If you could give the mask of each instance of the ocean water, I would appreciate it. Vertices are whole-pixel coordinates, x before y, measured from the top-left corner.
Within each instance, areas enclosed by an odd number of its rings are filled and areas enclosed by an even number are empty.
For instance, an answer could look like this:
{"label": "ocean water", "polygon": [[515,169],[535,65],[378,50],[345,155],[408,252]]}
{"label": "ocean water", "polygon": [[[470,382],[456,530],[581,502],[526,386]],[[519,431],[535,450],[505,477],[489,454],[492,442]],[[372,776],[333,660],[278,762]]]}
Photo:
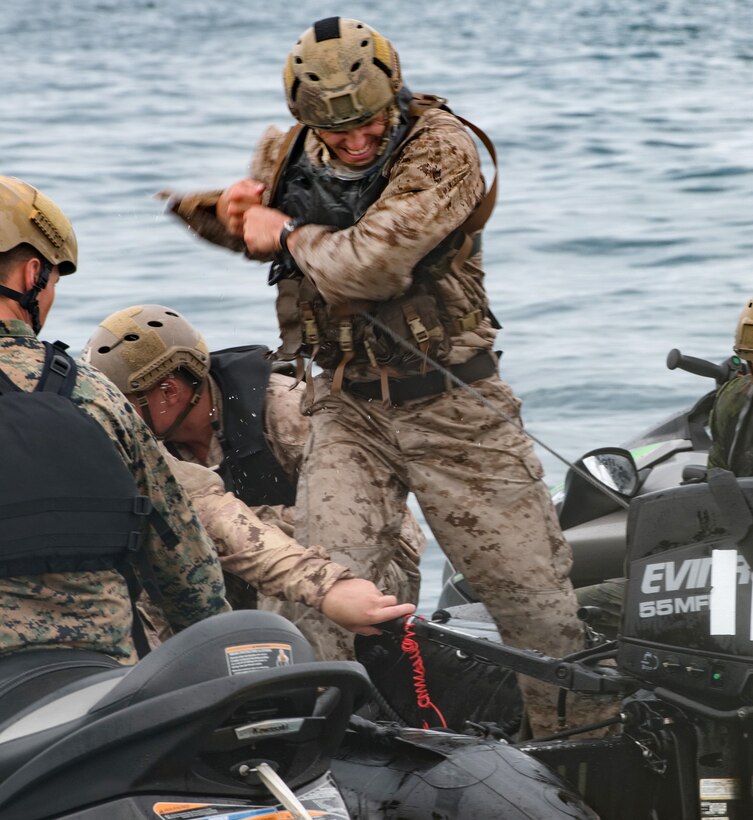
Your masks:
{"label": "ocean water", "polygon": [[[253,342],[276,346],[276,324],[264,267],[192,239],[153,196],[159,190],[186,191],[221,187],[245,175],[251,152],[267,123],[290,124],[282,92],[281,67],[298,34],[318,18],[339,14],[365,20],[395,43],[410,88],[445,96],[455,111],[479,125],[493,138],[499,157],[499,200],[484,235],[487,283],[493,309],[501,322],[502,373],[522,398],[527,429],[536,437],[550,484],[561,479],[570,460],[592,447],[619,443],[711,388],[697,377],[664,368],[669,349],[719,361],[729,355],[738,312],[753,290],[753,5],[746,0],[547,0],[447,3],[427,2],[275,3],[183,0],[41,0],[5,0],[0,11],[0,172],[25,178],[53,197],[73,220],[80,242],[80,272],[62,282],[43,337],[64,339],[78,352],[100,319],[129,304],[156,302],[172,305],[203,330],[211,348]],[[425,555],[422,608],[430,608],[438,593],[442,560],[434,544]]]}

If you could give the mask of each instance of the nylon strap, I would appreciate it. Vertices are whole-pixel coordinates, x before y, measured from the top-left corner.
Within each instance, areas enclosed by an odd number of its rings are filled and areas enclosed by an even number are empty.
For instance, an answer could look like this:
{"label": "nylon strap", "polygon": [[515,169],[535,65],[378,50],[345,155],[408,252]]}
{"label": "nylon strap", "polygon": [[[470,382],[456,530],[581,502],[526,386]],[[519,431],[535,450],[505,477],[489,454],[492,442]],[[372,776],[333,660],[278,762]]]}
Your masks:
{"label": "nylon strap", "polygon": [[156,438],[161,441],[169,441],[173,435],[198,403],[201,397],[206,381],[206,379],[196,385],[192,397],[167,430],[162,435],[157,435],[153,428],[152,428]]}
{"label": "nylon strap", "polygon": [[274,169],[271,182],[268,189],[268,197],[267,201],[270,207],[275,200],[277,189],[285,167],[286,167],[289,154],[294,142],[305,127],[302,123],[297,123],[288,130],[281,143],[278,155],[277,163]]}
{"label": "nylon strap", "polygon": [[312,348],[309,361],[305,369],[305,381],[306,399],[310,404],[314,402],[315,394],[313,380],[313,366],[320,349],[320,345],[317,343]]}
{"label": "nylon strap", "polygon": [[132,621],[131,636],[139,659],[143,659],[151,650],[145,630],[137,605],[141,592],[141,585],[130,562],[124,561],[118,567],[118,571],[122,574],[126,581],[131,605]]}
{"label": "nylon strap", "polygon": [[0,520],[15,517],[20,517],[51,512],[84,512],[88,510],[94,512],[124,512],[129,513],[134,511],[134,497],[117,499],[107,498],[49,498],[11,504],[0,505]]}
{"label": "nylon strap", "polygon": [[0,294],[17,302],[20,302],[24,295],[22,292],[14,290],[3,285],[0,285]]}
{"label": "nylon strap", "polygon": [[485,225],[492,213],[496,204],[498,180],[498,167],[496,150],[491,140],[485,132],[461,116],[454,114],[458,120],[475,133],[490,154],[494,168],[494,178],[484,197],[472,214],[460,228],[467,234],[471,234],[481,230]]}
{"label": "nylon strap", "polygon": [[350,351],[345,351],[333,374],[331,385],[331,396],[337,396],[341,394],[345,368],[354,357],[354,353],[351,349]]}
{"label": "nylon strap", "polygon": [[380,387],[382,399],[382,404],[385,409],[391,408],[391,400],[388,371],[386,367],[380,367]]}
{"label": "nylon strap", "polygon": [[[415,94],[409,108],[409,115],[420,118],[425,112],[433,108],[439,108],[453,114],[461,123],[472,131],[480,140],[488,152],[492,160],[494,168],[494,177],[483,198],[468,218],[458,229],[467,234],[471,234],[481,230],[489,219],[496,204],[498,180],[498,164],[496,150],[492,141],[486,133],[472,122],[458,115],[449,109],[444,98],[425,94]],[[402,143],[395,151],[396,155],[402,147]]]}
{"label": "nylon strap", "polygon": [[34,391],[52,392],[70,399],[75,384],[77,373],[77,367],[75,362],[66,352],[68,346],[60,341],[51,344],[45,341],[45,360],[42,374]]}

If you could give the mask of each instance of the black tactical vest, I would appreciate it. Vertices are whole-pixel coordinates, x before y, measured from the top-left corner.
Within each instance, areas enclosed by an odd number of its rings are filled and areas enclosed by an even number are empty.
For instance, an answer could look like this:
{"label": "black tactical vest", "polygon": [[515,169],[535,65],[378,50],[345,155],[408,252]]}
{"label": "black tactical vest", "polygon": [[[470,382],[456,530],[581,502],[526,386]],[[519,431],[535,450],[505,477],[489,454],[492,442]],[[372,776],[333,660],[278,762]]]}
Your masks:
{"label": "black tactical vest", "polygon": [[[169,548],[177,547],[177,538],[147,497],[140,495],[132,475],[106,431],[71,400],[77,372],[76,364],[59,341],[52,345],[45,342],[45,361],[39,382],[32,392],[23,391],[0,370],[0,450],[4,467],[0,472],[0,577],[70,572],[88,572],[115,569],[125,576],[133,606],[133,638],[140,657],[148,653],[148,645],[134,603],[143,587],[157,604],[162,598],[154,572],[141,546],[147,526],[151,525]],[[141,583],[132,569],[137,566]]]}
{"label": "black tactical vest", "polygon": [[210,374],[219,387],[223,404],[222,433],[219,438],[224,458],[218,469],[226,488],[251,507],[265,505],[294,506],[296,491],[269,447],[264,434],[264,413],[271,366],[265,355],[268,351],[267,347],[250,345],[212,352]]}

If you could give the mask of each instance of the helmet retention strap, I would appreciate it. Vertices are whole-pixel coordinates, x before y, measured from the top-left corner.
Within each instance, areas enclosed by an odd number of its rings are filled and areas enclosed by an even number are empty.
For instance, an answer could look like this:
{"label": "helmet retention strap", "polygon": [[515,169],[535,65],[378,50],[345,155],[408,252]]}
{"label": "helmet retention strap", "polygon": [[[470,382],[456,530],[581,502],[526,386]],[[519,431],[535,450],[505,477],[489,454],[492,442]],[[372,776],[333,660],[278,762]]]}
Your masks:
{"label": "helmet retention strap", "polygon": [[23,293],[0,285],[0,294],[18,302],[22,309],[28,313],[31,319],[31,323],[35,334],[39,333],[41,329],[41,325],[39,313],[38,295],[47,286],[52,269],[52,267],[49,262],[43,260],[41,269],[36,281],[31,289]]}
{"label": "helmet retention strap", "polygon": [[153,420],[147,406],[144,407],[144,416],[145,420],[159,442],[160,441],[169,441],[171,437],[178,429],[192,410],[198,403],[202,395],[206,380],[198,383],[190,400],[166,431],[161,434],[157,434],[153,424]]}

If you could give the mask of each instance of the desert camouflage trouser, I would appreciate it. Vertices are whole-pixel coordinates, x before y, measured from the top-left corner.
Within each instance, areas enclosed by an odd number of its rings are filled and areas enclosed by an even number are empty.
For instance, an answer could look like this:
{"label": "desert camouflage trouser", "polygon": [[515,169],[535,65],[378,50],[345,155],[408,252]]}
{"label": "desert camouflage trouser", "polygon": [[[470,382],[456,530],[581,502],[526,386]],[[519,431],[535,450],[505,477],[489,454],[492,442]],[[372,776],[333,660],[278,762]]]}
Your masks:
{"label": "desert camouflage trouser", "polygon": [[[466,391],[455,389],[436,397],[386,409],[380,403],[346,395],[330,397],[328,383],[323,375],[317,379],[312,424],[297,492],[298,525],[295,535],[301,544],[326,544],[332,558],[378,583],[392,558],[407,493],[412,490],[437,541],[456,569],[464,573],[489,611],[506,642],[517,647],[534,648],[556,658],[584,648],[584,633],[569,575],[572,552],[563,537],[530,439],[514,424],[489,409]],[[316,611],[285,607],[282,612],[297,623],[322,659],[353,658],[353,635],[334,626]],[[520,679],[532,728],[536,735],[557,731],[556,688],[524,677]],[[520,404],[507,384],[495,377],[473,384],[492,407],[518,421]],[[601,719],[605,705],[570,695],[567,722],[572,725]]]}

